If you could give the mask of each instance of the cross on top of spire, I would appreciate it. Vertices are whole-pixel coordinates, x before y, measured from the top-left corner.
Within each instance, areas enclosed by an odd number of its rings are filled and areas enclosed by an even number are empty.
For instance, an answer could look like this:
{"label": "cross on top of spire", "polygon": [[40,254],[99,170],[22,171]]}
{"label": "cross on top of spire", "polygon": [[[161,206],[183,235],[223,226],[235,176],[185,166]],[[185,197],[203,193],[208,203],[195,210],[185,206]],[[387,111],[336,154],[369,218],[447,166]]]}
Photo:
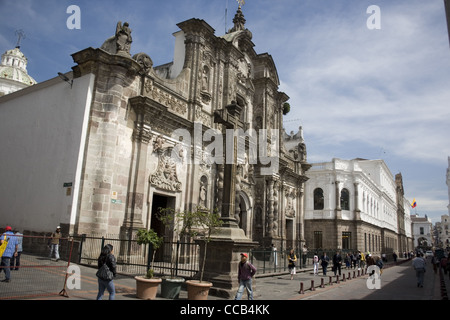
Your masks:
{"label": "cross on top of spire", "polygon": [[245,6],[245,0],[237,0],[237,1],[239,5],[239,10],[244,4]]}
{"label": "cross on top of spire", "polygon": [[16,48],[20,48],[20,44],[21,40],[26,38],[25,34],[23,30],[16,30],[16,32],[15,33],[18,38],[16,46]]}

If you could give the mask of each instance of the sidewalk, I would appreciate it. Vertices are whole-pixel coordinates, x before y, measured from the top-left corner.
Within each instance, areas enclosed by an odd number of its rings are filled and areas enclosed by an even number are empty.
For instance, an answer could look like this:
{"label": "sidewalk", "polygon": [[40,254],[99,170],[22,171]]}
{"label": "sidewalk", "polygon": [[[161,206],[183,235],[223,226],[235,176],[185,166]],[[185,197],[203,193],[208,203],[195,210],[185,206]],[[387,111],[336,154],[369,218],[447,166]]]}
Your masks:
{"label": "sidewalk", "polygon": [[[349,292],[348,296],[342,294],[343,290],[332,299],[351,299],[351,287],[357,285],[365,285],[368,275],[363,275],[357,276],[358,271],[354,269],[342,269],[342,275],[345,276],[345,282],[341,276],[338,284],[333,272],[328,272],[327,277],[324,277],[321,272],[315,276],[311,267],[298,270],[292,281],[289,273],[268,276],[264,275],[259,275],[253,280],[254,300],[298,300],[306,298],[310,299],[314,299],[314,295],[339,288],[339,289],[348,288]],[[96,268],[79,265],[75,265],[80,268],[81,274],[81,288],[72,290],[66,289],[67,297],[57,295],[59,288],[55,295],[36,297],[32,300],[95,300],[98,288],[98,283],[95,274],[97,270]],[[116,291],[116,300],[141,300],[136,298],[136,284],[133,277],[122,275],[118,275],[114,280]],[[389,271],[392,267],[392,274],[396,273],[404,278],[407,272],[409,279],[414,277],[411,265],[411,260],[400,259],[395,268],[393,262],[387,263],[383,269],[383,281],[388,280]],[[434,300],[441,300],[441,279],[438,274],[434,276],[434,273],[430,265],[427,276],[432,278],[434,282],[432,295]],[[187,292],[184,285],[180,293],[179,300],[187,300]],[[233,300],[209,295],[208,300]],[[444,275],[444,281],[448,290],[450,284],[448,275]],[[169,300],[160,297],[160,286],[159,291],[155,300]],[[108,294],[106,291],[103,299],[108,299]],[[243,300],[247,299],[246,293],[244,293]],[[324,288],[321,288],[322,280],[323,279]],[[313,284],[315,291],[310,290]],[[397,281],[393,275],[392,281]],[[397,284],[390,283],[395,288]],[[300,293],[302,286],[303,284],[303,293]],[[331,276],[332,283],[330,286],[330,276]],[[390,293],[395,295],[395,290]],[[385,294],[389,293],[384,289]],[[355,273],[356,277],[352,278]]]}
{"label": "sidewalk", "polygon": [[[302,282],[304,294],[312,294],[311,287],[313,283],[315,290],[324,290],[320,288],[323,279],[325,288],[340,285],[340,287],[358,279],[367,279],[368,275],[362,275],[353,279],[354,274],[357,276],[358,271],[354,269],[342,269],[342,275],[345,276],[345,282],[341,277],[338,285],[333,272],[328,272],[327,277],[323,277],[321,272],[315,276],[312,267],[298,270],[292,281],[289,273],[268,276],[266,275],[259,275],[253,280],[254,300],[288,300],[298,298],[302,296],[300,293]],[[87,300],[93,300],[96,298],[98,285],[96,275],[95,277],[96,269],[84,266],[80,266],[81,270],[81,290],[67,290],[68,298],[62,297],[56,297],[56,299]],[[116,300],[138,300],[135,295],[135,289],[136,285],[133,277],[121,275],[118,275],[114,280],[116,291]],[[185,286],[183,286],[179,298],[181,300],[187,300],[187,292]],[[232,300],[232,298],[228,299],[211,295],[209,295],[208,300]],[[168,300],[160,296],[160,286],[159,291],[155,300]],[[247,299],[246,291],[243,296],[243,300]],[[108,299],[108,294],[106,291],[104,299]],[[386,268],[390,267],[393,263],[386,264]],[[40,299],[55,299],[55,297],[44,298],[44,297]],[[330,285],[330,274],[332,277],[332,285]],[[348,280],[349,272],[352,279]]]}

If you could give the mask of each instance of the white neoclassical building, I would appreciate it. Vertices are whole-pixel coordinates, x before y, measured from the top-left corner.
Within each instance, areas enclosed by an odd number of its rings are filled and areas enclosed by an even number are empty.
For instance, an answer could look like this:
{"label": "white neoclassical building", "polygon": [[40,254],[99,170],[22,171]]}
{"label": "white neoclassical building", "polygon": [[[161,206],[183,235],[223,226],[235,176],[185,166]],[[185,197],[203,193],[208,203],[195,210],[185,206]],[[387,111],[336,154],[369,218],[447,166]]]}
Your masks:
{"label": "white neoclassical building", "polygon": [[403,185],[401,175],[394,177],[383,160],[368,160],[362,159],[344,160],[335,158],[330,162],[312,164],[311,168],[307,172],[308,180],[305,187],[305,235],[306,243],[309,248],[356,250],[375,253],[388,253],[409,250],[411,245],[411,233],[408,201],[403,198]]}
{"label": "white neoclassical building", "polygon": [[431,219],[425,215],[424,217],[420,217],[417,213],[411,216],[412,225],[412,229],[414,240],[414,246],[417,247],[427,248],[431,248],[433,244],[432,225]]}

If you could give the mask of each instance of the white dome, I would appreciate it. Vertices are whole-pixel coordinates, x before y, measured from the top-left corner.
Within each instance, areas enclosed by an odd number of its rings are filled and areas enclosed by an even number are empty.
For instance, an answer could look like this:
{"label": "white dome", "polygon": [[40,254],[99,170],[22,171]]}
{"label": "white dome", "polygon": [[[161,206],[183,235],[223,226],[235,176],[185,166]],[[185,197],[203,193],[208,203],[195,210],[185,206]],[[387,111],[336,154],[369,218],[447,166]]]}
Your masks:
{"label": "white dome", "polygon": [[7,51],[2,55],[0,69],[0,90],[3,94],[7,94],[18,90],[19,89],[36,84],[37,82],[28,74],[26,69],[28,61],[24,54],[20,50],[17,46],[16,48]]}

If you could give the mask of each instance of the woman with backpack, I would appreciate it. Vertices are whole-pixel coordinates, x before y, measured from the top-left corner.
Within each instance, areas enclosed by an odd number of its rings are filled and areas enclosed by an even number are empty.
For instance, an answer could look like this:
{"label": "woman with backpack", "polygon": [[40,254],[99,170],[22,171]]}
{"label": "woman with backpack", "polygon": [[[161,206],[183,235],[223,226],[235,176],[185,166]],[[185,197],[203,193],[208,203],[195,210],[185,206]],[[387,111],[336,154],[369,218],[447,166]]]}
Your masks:
{"label": "woman with backpack", "polygon": [[99,286],[98,291],[97,300],[102,300],[105,290],[109,291],[109,300],[115,300],[115,288],[113,280],[116,275],[116,259],[113,253],[113,245],[107,244],[102,250],[100,255],[98,259],[98,270],[96,274],[98,281]]}

